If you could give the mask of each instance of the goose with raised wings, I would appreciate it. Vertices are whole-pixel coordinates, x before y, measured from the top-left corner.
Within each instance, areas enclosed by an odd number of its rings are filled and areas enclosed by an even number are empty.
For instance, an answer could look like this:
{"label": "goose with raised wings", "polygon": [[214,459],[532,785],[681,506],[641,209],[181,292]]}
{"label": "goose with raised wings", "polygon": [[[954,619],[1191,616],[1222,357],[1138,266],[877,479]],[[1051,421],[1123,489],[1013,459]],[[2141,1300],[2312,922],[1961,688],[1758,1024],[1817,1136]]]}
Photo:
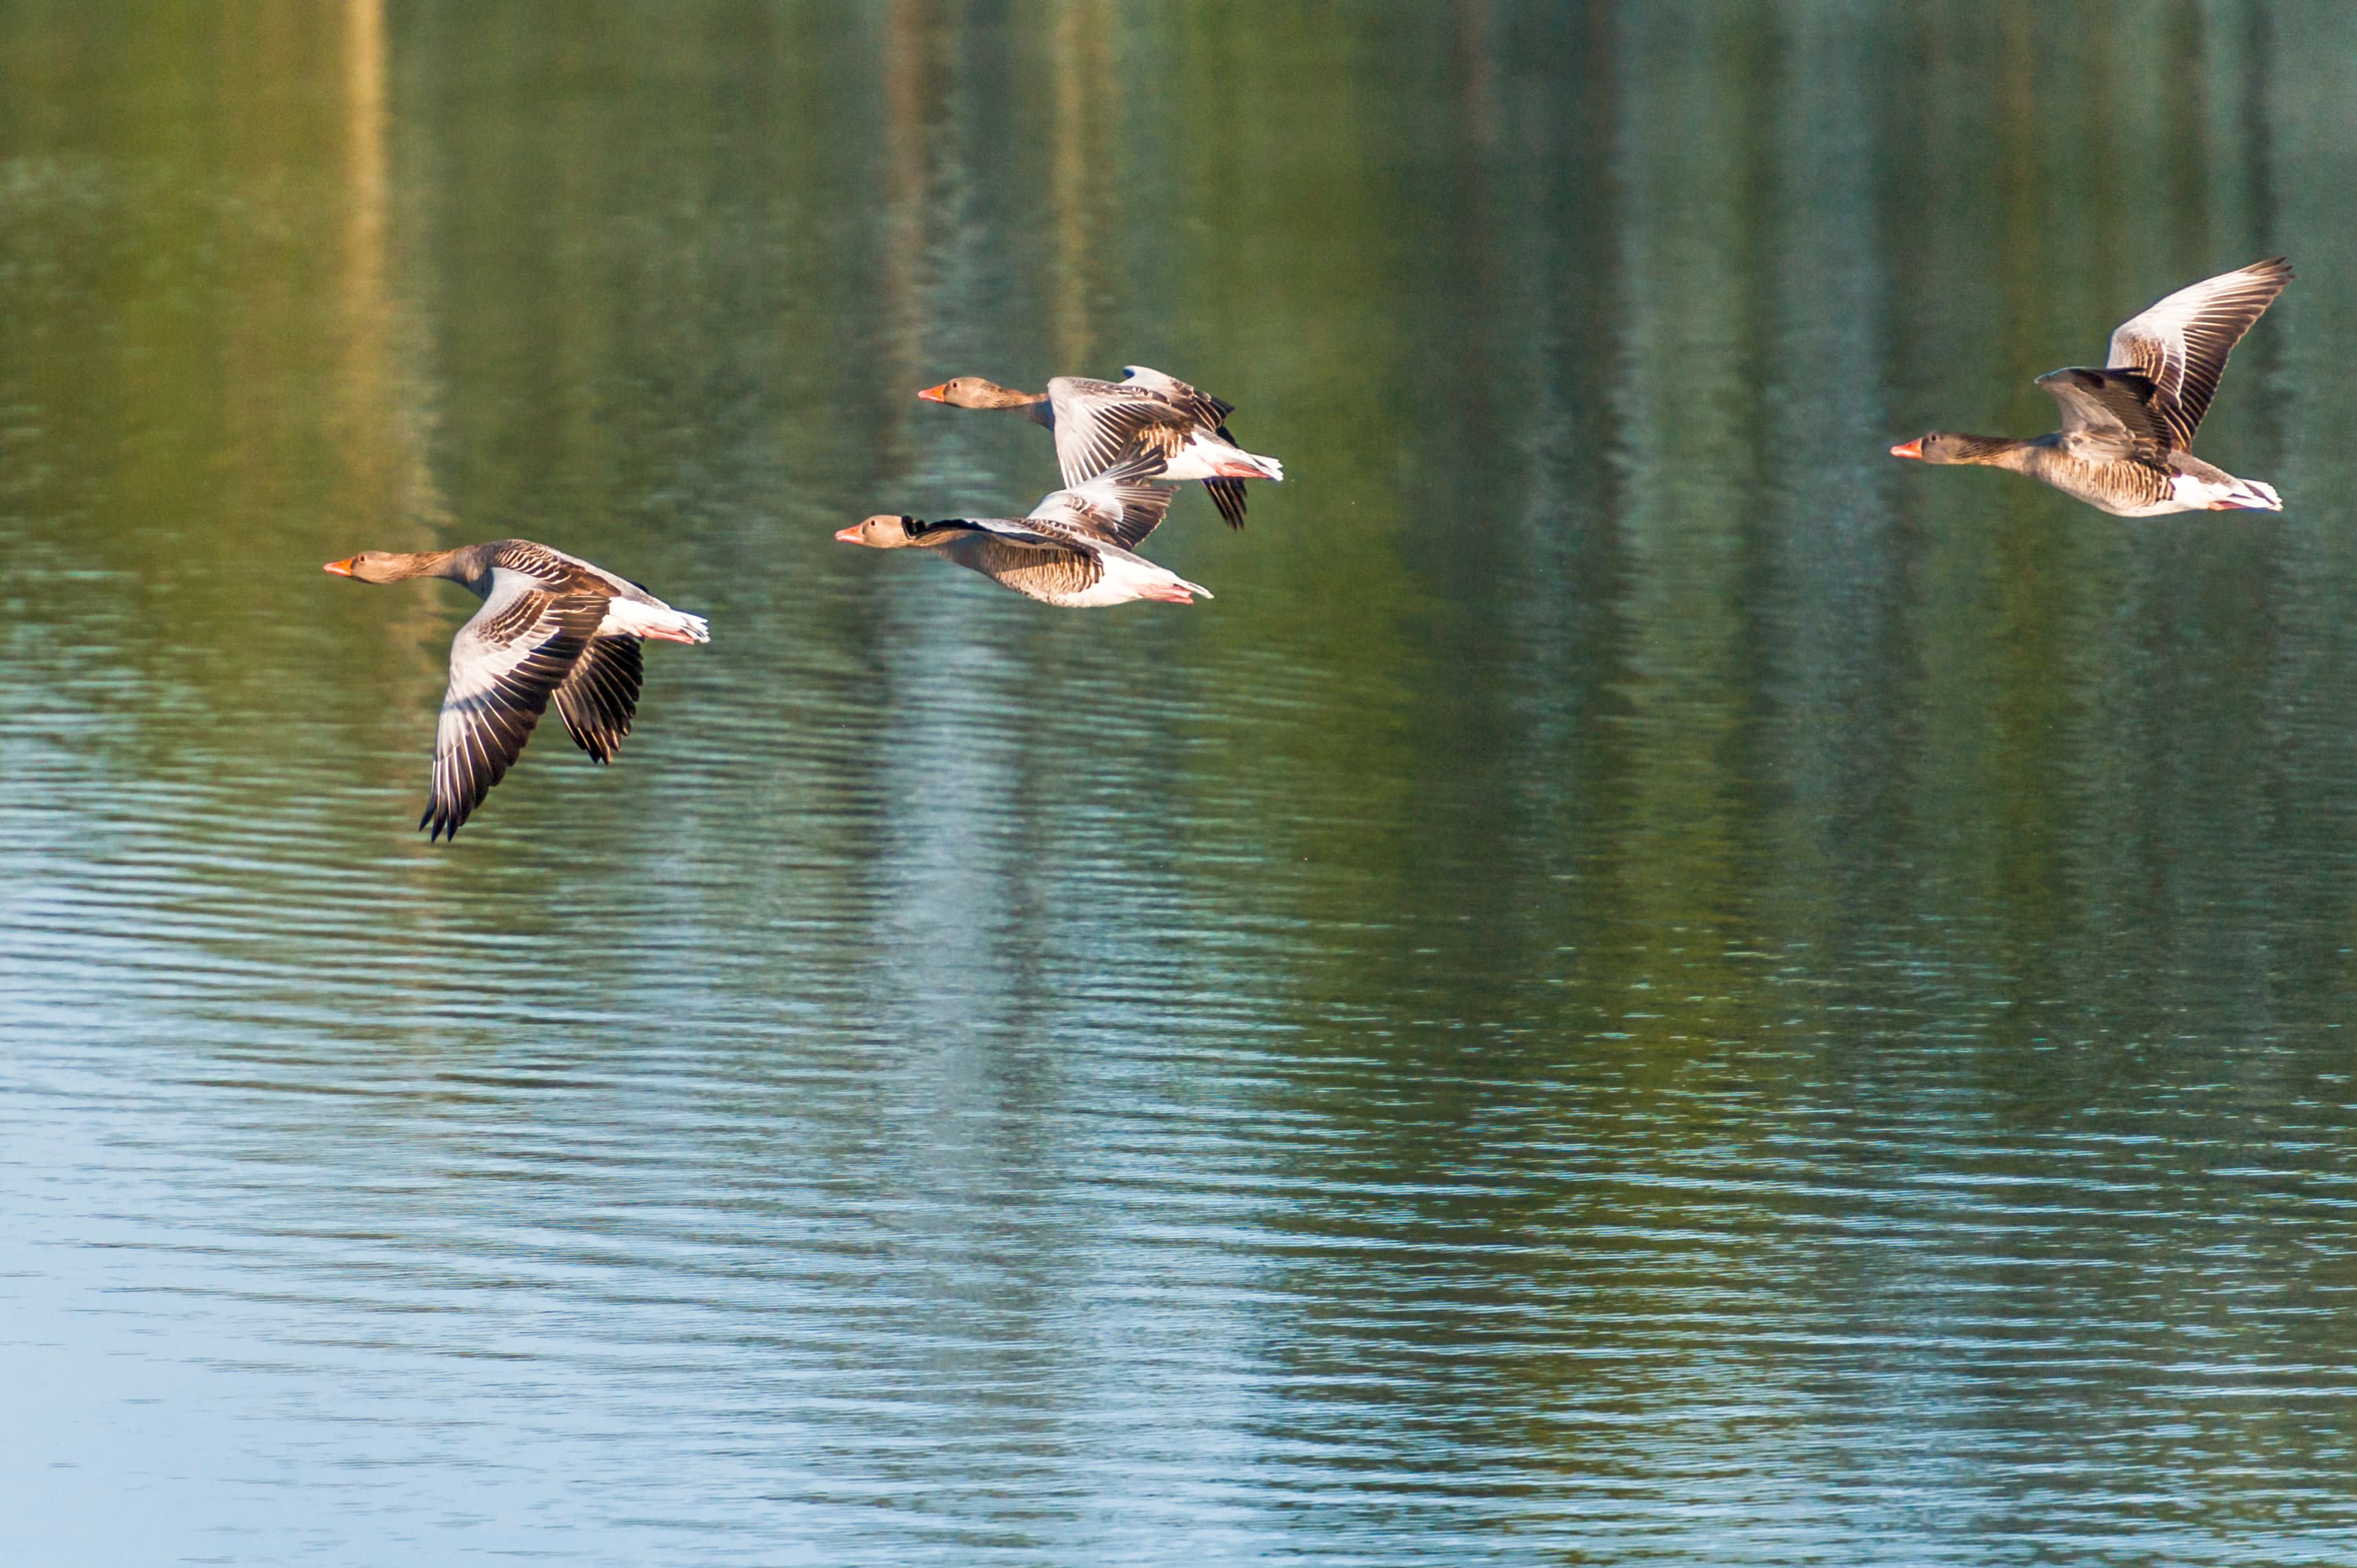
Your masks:
{"label": "goose with raised wings", "polygon": [[1234,406],[1149,367],[1125,366],[1125,380],[1117,382],[1074,377],[1053,377],[1041,393],[1027,393],[968,375],[919,392],[920,398],[963,408],[1017,410],[1053,433],[1063,484],[1073,488],[1133,456],[1151,452],[1164,460],[1163,478],[1172,481],[1201,480],[1224,520],[1242,528],[1246,508],[1244,480],[1282,481],[1282,462],[1241,449],[1225,424]]}
{"label": "goose with raised wings", "polygon": [[2232,350],[2295,275],[2280,255],[2198,283],[2165,297],[2114,331],[2104,369],[2061,369],[2037,379],[2062,411],[2061,430],[2031,440],[1934,432],[1889,448],[1893,456],[1932,463],[1994,466],[2024,474],[2116,516],[2143,517],[2196,510],[2282,510],[2282,500],[2271,485],[2239,478],[2190,454],[2190,447]]}
{"label": "goose with raised wings", "polygon": [[1131,457],[1087,481],[1048,494],[1025,519],[957,518],[928,522],[907,515],[879,514],[835,532],[838,542],[881,549],[925,548],[1029,598],[1065,607],[1096,607],[1144,599],[1186,604],[1211,593],[1135,553],[1134,548],[1160,523],[1171,501],[1172,487],[1149,482],[1164,467],[1159,456],[1147,454]]}

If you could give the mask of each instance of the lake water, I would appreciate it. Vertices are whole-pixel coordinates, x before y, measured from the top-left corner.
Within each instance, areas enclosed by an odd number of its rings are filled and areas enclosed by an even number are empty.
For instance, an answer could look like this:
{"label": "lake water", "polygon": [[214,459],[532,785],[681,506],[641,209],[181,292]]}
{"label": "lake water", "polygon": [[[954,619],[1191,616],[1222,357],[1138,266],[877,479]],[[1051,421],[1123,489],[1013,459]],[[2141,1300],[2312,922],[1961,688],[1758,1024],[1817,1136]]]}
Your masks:
{"label": "lake water", "polygon": [[[0,1531],[10,1563],[781,1564],[2232,1564],[2357,1561],[2357,7],[2336,4],[1592,5],[104,5],[37,0],[0,11]],[[1039,431],[910,395],[959,372],[1019,384],[1155,364],[1232,399],[1238,438],[1287,465],[1233,535],[1193,490],[1147,549],[1217,599],[1056,612],[931,560],[843,548],[831,532],[868,512],[1019,512],[1054,481]],[[612,769],[590,768],[552,722],[454,846],[414,833],[460,591],[337,582],[324,560],[515,534],[586,554],[712,620],[708,648],[652,647],[640,726]],[[2038,372],[2095,360],[2113,324],[2179,285],[2280,250],[2301,274],[2235,358],[2201,450],[2283,490],[2287,510],[2120,522],[2008,476],[1894,463],[1887,446],[1929,428],[2047,430]]]}

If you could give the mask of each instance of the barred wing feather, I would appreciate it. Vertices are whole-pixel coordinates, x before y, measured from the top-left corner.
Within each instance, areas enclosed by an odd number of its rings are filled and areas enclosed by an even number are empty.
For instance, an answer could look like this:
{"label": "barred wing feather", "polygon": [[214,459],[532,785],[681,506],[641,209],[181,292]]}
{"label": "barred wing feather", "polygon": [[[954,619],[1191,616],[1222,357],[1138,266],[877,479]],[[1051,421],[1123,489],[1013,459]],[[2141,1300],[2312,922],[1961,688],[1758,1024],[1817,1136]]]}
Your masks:
{"label": "barred wing feather", "polygon": [[607,613],[604,596],[551,594],[533,579],[511,571],[496,571],[493,588],[478,612],[453,639],[450,679],[437,727],[431,798],[419,824],[436,839],[455,833],[517,758],[552,696],[574,669]]}
{"label": "barred wing feather", "polygon": [[2189,449],[2233,349],[2295,275],[2286,258],[2277,256],[2202,281],[2167,296],[2116,328],[2109,343],[2108,369],[2137,371],[2151,380],[2158,392],[2156,406],[2177,449]]}

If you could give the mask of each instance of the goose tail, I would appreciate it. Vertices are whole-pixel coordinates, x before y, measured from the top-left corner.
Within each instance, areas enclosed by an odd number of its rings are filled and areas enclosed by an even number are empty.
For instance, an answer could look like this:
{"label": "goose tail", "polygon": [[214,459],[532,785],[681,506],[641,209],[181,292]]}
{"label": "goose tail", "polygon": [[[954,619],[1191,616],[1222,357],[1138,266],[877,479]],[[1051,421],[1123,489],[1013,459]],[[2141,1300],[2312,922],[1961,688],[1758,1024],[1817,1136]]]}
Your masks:
{"label": "goose tail", "polygon": [[2281,498],[2273,487],[2262,481],[2238,478],[2232,489],[2210,501],[2209,510],[2245,510],[2280,511],[2284,509]]}
{"label": "goose tail", "polygon": [[619,596],[609,603],[605,619],[598,629],[601,635],[635,636],[692,644],[709,642],[708,623],[705,618],[679,611],[661,603],[644,603]]}

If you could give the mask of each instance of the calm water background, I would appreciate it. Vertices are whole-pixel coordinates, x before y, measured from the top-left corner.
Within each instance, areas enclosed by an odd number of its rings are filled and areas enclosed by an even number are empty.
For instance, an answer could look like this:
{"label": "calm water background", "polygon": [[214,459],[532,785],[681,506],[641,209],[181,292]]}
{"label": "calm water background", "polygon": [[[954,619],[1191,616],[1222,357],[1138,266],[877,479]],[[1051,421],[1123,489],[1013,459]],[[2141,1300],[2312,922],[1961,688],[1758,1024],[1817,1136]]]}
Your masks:
{"label": "calm water background", "polygon": [[[11,1563],[2289,1563],[2357,1561],[2357,521],[2356,5],[2313,4],[587,6],[26,4],[0,9],[0,1529]],[[1151,548],[1216,602],[1060,614],[930,562],[843,549],[830,532],[866,512],[1026,509],[1054,473],[1037,430],[909,395],[960,371],[1021,383],[1139,360],[1230,396],[1245,443],[1287,462],[1237,536],[1191,491]],[[551,725],[454,848],[413,835],[450,632],[471,603],[442,584],[363,590],[317,572],[330,556],[516,533],[576,550],[712,617],[708,649],[655,648],[640,729],[614,769],[592,769]],[[2003,475],[1921,470],[1883,453],[1922,428],[2048,429],[2035,373],[2096,356],[2112,324],[2170,287],[2283,250],[2302,275],[2238,355],[2202,446],[2289,507],[2126,525]]]}

